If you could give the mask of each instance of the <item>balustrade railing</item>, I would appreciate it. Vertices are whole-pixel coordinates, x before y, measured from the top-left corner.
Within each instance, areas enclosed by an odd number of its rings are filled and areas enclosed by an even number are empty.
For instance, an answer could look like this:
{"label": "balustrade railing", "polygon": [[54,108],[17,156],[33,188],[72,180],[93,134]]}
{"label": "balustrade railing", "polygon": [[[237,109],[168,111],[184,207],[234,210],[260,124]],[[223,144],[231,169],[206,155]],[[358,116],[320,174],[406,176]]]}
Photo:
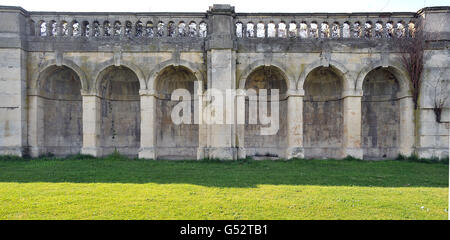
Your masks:
{"label": "balustrade railing", "polygon": [[237,14],[235,20],[235,33],[237,38],[297,38],[301,39],[312,38],[329,38],[333,39],[346,38],[359,38],[363,39],[380,38],[407,37],[414,37],[416,29],[417,19],[414,13],[401,13],[391,14],[381,13],[377,14]]}
{"label": "balustrade railing", "polygon": [[102,14],[80,15],[68,13],[55,14],[47,13],[31,13],[29,24],[30,30],[28,35],[43,37],[125,37],[132,38],[193,37],[205,38],[208,33],[208,26],[206,14],[199,14],[195,13],[187,14],[161,14],[155,13],[126,15],[128,14]]}
{"label": "balustrade railing", "polygon": [[[235,36],[240,39],[263,38],[296,38],[300,39],[313,38],[319,39],[328,38],[332,39],[349,38],[373,39],[380,38],[407,37],[414,37],[416,30],[417,18],[415,13],[402,13],[358,14],[236,14],[234,28]],[[194,37],[205,38],[208,34],[208,20],[206,14],[199,13],[175,14],[156,13],[142,14],[107,14],[95,13],[88,15],[81,15],[66,13],[30,13],[29,34],[42,37],[127,37],[131,38]]]}

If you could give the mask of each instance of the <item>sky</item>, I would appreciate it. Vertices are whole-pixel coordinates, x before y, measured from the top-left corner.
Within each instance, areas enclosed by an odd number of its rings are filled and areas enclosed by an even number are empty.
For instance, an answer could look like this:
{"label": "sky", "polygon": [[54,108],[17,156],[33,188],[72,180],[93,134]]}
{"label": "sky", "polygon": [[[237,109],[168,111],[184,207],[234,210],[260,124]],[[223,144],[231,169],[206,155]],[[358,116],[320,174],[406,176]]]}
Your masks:
{"label": "sky", "polygon": [[0,5],[15,6],[20,6],[29,11],[40,11],[93,12],[205,12],[213,3],[230,4],[234,6],[236,12],[309,12],[415,12],[426,6],[450,6],[450,0],[312,0],[258,0],[199,0],[127,0],[123,1],[111,0],[62,0],[0,0]]}

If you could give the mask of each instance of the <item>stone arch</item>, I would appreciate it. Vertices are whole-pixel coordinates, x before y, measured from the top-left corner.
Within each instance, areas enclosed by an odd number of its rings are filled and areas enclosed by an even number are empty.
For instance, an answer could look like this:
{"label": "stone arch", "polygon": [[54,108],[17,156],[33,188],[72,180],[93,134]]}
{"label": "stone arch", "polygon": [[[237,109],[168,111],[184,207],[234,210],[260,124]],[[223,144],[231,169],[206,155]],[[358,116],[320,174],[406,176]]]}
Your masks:
{"label": "stone arch", "polygon": [[42,71],[40,73],[36,81],[35,93],[29,96],[30,102],[30,119],[34,119],[29,123],[35,130],[29,134],[35,134],[38,140],[35,144],[43,147],[35,154],[50,154],[60,156],[80,153],[82,145],[83,128],[82,113],[82,82],[77,72],[72,68],[65,65],[56,66],[58,65],[51,64]]}
{"label": "stone arch", "polygon": [[400,114],[401,116],[400,101],[398,97],[399,91],[399,81],[388,68],[378,67],[370,71],[365,75],[362,88],[363,92],[361,107],[361,122],[362,126],[361,139],[361,146],[363,150],[363,158],[368,159],[378,159],[395,158],[398,154],[400,139]]}
{"label": "stone arch", "polygon": [[[240,89],[247,89],[247,96],[245,99],[245,124],[243,130],[241,141],[243,140],[243,146],[245,149],[246,155],[255,158],[277,158],[284,157],[287,144],[287,94],[289,81],[287,75],[278,67],[271,65],[259,65],[249,73],[243,74],[246,77],[239,82],[244,86]],[[267,135],[262,132],[262,128],[268,129],[274,123],[273,121],[269,124],[261,124],[262,120],[259,115],[260,108],[255,104],[261,104],[255,101],[256,99],[250,95],[250,90],[254,90],[253,94],[260,94],[261,89],[267,89],[267,115],[278,122],[276,132]],[[270,89],[279,89],[279,101],[272,102],[271,93]],[[275,103],[278,108],[278,114],[272,115],[274,111],[271,104]],[[275,116],[276,118],[271,117]]]}
{"label": "stone arch", "polygon": [[135,72],[131,69],[122,65],[119,66],[112,65],[103,69],[99,74],[97,80],[97,93],[100,99],[100,146],[102,150],[102,154],[110,154],[117,150],[122,154],[130,156],[137,156],[140,147],[141,125],[141,111],[139,90],[141,90],[139,78]]}
{"label": "stone arch", "polygon": [[304,83],[301,87],[304,88],[303,109],[303,140],[306,158],[319,158],[326,157],[331,158],[339,156],[343,143],[344,111],[342,94],[344,90],[344,74],[331,65],[327,66],[321,65],[308,72],[305,78]]}
{"label": "stone arch", "polygon": [[206,79],[202,73],[202,68],[201,64],[197,64],[183,60],[181,60],[177,61],[172,59],[167,61],[166,61],[159,64],[150,72],[147,84],[149,90],[156,90],[156,80],[160,73],[161,72],[166,68],[170,66],[181,66],[185,68],[191,72],[193,74],[194,74],[197,79],[197,81],[201,81],[205,86],[206,82]]}
{"label": "stone arch", "polygon": [[288,90],[293,90],[295,86],[294,75],[294,74],[286,70],[285,69],[281,63],[274,61],[270,61],[268,64],[266,60],[257,60],[245,68],[239,78],[238,87],[240,89],[245,89],[246,80],[247,80],[249,75],[257,69],[264,66],[276,68],[284,77],[286,81],[286,85]]}
{"label": "stone arch", "polygon": [[36,70],[34,74],[30,84],[31,88],[35,88],[36,89],[39,87],[41,74],[45,74],[45,72],[49,67],[56,66],[60,65],[68,67],[76,73],[80,79],[81,85],[81,89],[86,91],[89,87],[87,76],[83,70],[75,63],[72,61],[67,59],[63,59],[61,63],[62,64],[57,64],[56,60],[54,59],[52,60],[46,61],[42,63],[40,68]]}
{"label": "stone arch", "polygon": [[120,61],[120,64],[116,64],[116,61],[113,59],[110,60],[99,64],[96,71],[95,72],[93,80],[94,81],[92,85],[91,90],[97,92],[98,94],[99,87],[101,83],[100,79],[101,79],[102,75],[104,72],[104,70],[112,66],[120,66],[125,67],[129,69],[134,72],[134,73],[137,77],[139,81],[140,89],[144,90],[148,88],[147,87],[144,74],[140,68],[134,64],[129,62]]}
{"label": "stone arch", "polygon": [[[156,94],[155,121],[156,137],[156,145],[159,159],[184,159],[188,158],[197,159],[197,152],[199,145],[199,125],[194,123],[195,115],[195,104],[194,97],[195,87],[195,82],[199,80],[192,70],[184,65],[177,65],[169,64],[160,70],[152,82],[153,89]],[[172,110],[181,103],[179,100],[171,100],[171,94],[176,89],[186,89],[190,94],[189,104],[190,110],[190,116],[189,123],[185,123],[175,124],[172,118]],[[183,111],[183,117],[187,114]]]}
{"label": "stone arch", "polygon": [[317,68],[322,67],[329,67],[338,75],[342,78],[343,89],[351,89],[351,84],[348,82],[350,81],[346,76],[349,72],[346,67],[342,64],[333,60],[328,61],[324,59],[322,59],[314,62],[306,66],[306,67],[302,72],[299,77],[297,84],[297,89],[301,90],[304,89],[304,86],[307,76],[313,71]]}
{"label": "stone arch", "polygon": [[403,67],[395,63],[389,62],[389,64],[385,64],[381,61],[378,61],[378,62],[371,64],[360,71],[357,77],[355,84],[355,89],[358,90],[362,90],[363,88],[363,84],[364,80],[368,73],[375,69],[382,67],[386,68],[390,72],[395,76],[398,81],[399,87],[400,87],[399,94],[408,95],[410,95],[411,89],[411,84],[409,80],[407,72],[405,71]]}

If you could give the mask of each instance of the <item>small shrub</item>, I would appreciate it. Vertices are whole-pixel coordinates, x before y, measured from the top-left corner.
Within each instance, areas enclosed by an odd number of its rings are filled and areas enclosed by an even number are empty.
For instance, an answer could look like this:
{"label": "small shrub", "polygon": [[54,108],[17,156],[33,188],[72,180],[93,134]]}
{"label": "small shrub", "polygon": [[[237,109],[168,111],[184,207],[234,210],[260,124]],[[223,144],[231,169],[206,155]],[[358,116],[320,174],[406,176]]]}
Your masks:
{"label": "small shrub", "polygon": [[0,156],[0,160],[3,161],[17,161],[26,160],[23,158],[18,156],[10,155],[2,155],[4,156]]}
{"label": "small shrub", "polygon": [[115,160],[123,160],[127,159],[127,157],[123,155],[116,149],[115,149],[113,153],[105,157],[107,158],[104,159]]}
{"label": "small shrub", "polygon": [[400,154],[398,156],[395,160],[404,161],[416,162],[427,163],[441,163],[448,164],[448,157],[442,158],[440,159],[439,157],[423,158],[418,157],[415,153],[414,153],[409,156],[405,156]]}
{"label": "small shrub", "polygon": [[52,158],[56,156],[52,153],[50,152],[47,152],[47,153],[39,155],[38,159],[39,158]]}
{"label": "small shrub", "polygon": [[83,154],[73,154],[75,155],[70,155],[66,157],[65,158],[65,159],[70,160],[78,160],[91,159],[95,159],[95,157],[91,155]]}
{"label": "small shrub", "polygon": [[352,161],[362,161],[362,159],[356,158],[352,156],[348,155],[348,156],[343,159],[343,160]]}

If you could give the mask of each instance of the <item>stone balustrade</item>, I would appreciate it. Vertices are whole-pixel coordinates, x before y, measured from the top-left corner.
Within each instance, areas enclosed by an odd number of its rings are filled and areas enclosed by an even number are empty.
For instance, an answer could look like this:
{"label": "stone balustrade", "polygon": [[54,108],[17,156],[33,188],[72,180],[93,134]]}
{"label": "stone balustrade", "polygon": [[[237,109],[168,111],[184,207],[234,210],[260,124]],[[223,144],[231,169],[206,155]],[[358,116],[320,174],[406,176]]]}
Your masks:
{"label": "stone balustrade", "polygon": [[413,37],[416,30],[416,26],[418,19],[415,13],[381,13],[377,14],[365,13],[337,14],[323,14],[319,13],[303,14],[237,14],[235,18],[235,33],[237,38],[245,39],[254,38],[295,38],[299,39],[312,38],[329,38],[333,39],[346,38],[362,38],[366,39],[377,38],[408,37]]}
{"label": "stone balustrade", "polygon": [[[360,38],[365,39],[376,38],[413,37],[415,32],[418,19],[415,13],[406,13],[360,14],[356,13],[346,14],[245,14],[238,14],[234,17],[236,37],[244,39],[251,38],[295,38],[299,39],[310,38],[329,38],[333,39],[346,38]],[[207,15],[200,13],[189,13],[177,15],[159,13],[129,15],[120,13],[110,14],[99,13],[83,15],[68,13],[59,14],[47,13],[30,13],[29,34],[33,36],[46,37],[126,37],[130,38],[175,37],[206,37],[208,33]]]}
{"label": "stone balustrade", "polygon": [[120,37],[135,38],[190,37],[198,37],[203,38],[207,36],[208,28],[207,20],[205,14],[198,13],[174,14],[155,13],[143,14],[137,13],[132,15],[119,13],[99,13],[82,15],[73,13],[35,13],[31,12],[29,23],[29,35],[41,37],[66,37],[71,38],[78,37],[97,38]]}

